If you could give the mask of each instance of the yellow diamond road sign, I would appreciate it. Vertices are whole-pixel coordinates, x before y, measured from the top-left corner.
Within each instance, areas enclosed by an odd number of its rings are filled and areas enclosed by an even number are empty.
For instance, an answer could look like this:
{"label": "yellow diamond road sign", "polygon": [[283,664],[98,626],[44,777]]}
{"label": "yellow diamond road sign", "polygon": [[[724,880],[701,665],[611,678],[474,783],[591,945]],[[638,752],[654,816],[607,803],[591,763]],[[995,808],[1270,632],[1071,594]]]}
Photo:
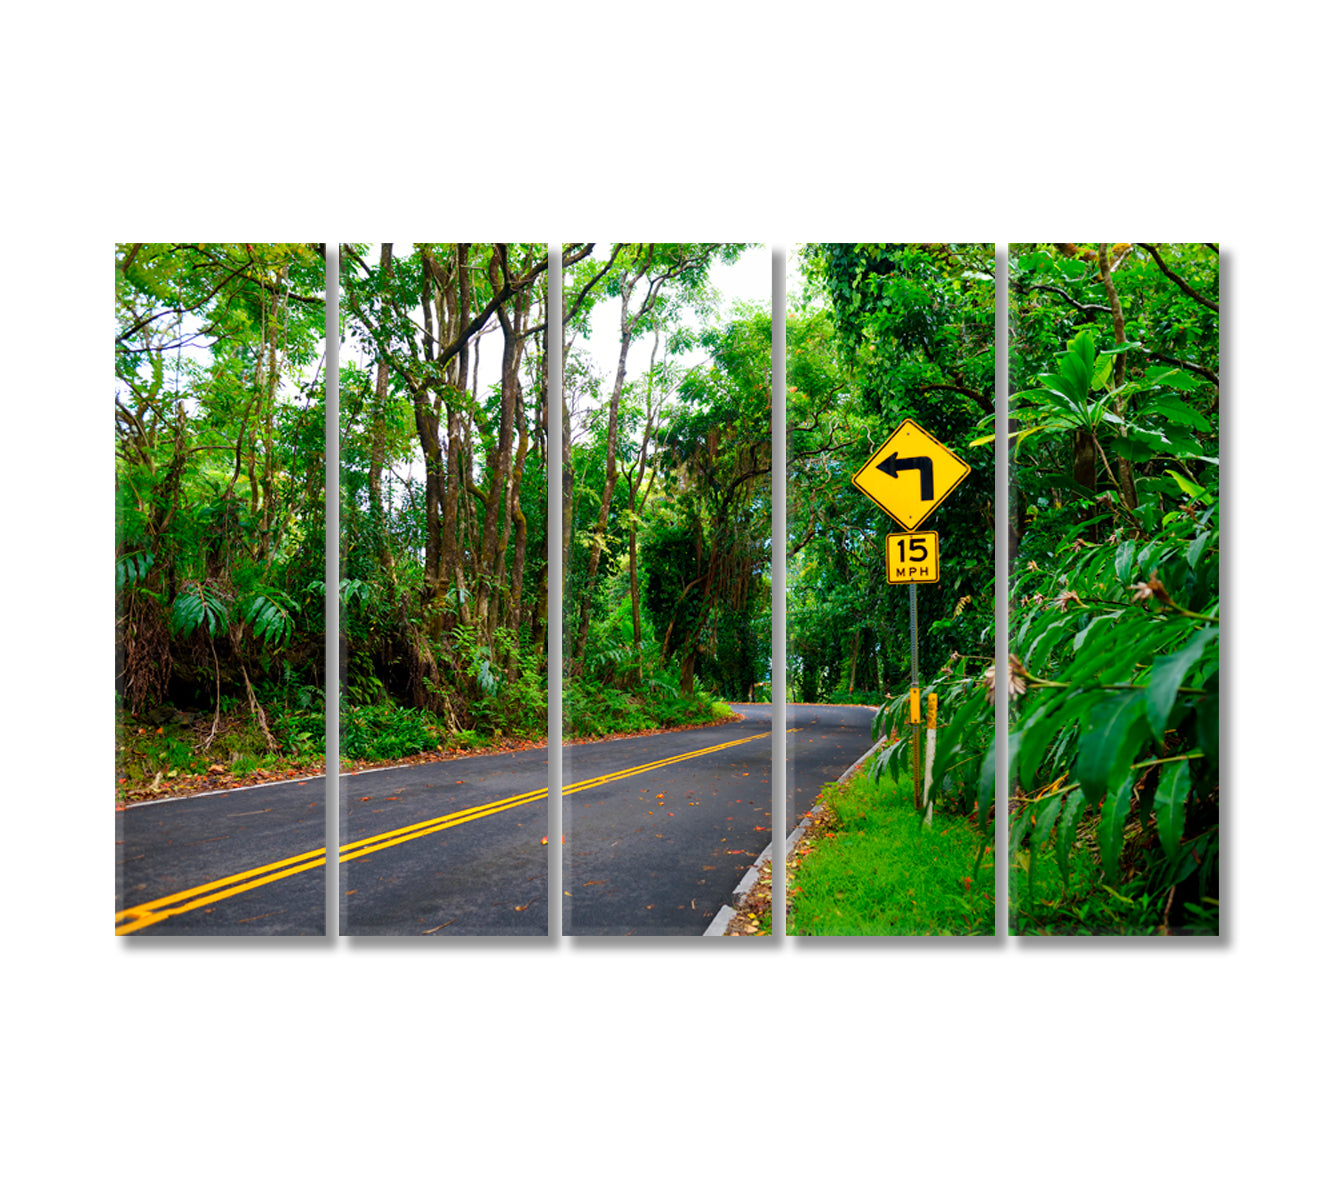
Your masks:
{"label": "yellow diamond road sign", "polygon": [[891,436],[853,477],[854,484],[907,530],[916,529],[969,473],[971,469],[950,450],[910,419],[905,419]]}

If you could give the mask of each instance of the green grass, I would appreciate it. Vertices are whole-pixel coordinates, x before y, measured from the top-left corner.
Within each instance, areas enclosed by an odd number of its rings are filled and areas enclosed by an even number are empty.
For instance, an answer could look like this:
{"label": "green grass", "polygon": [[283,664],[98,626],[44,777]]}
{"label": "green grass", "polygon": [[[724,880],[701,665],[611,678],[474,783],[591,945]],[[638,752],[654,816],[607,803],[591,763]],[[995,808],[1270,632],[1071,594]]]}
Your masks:
{"label": "green grass", "polygon": [[993,935],[995,919],[993,849],[965,817],[936,813],[929,827],[913,809],[910,780],[895,783],[887,777],[876,783],[863,773],[844,785],[826,785],[822,797],[835,815],[834,821],[813,831],[814,841],[789,879],[788,933],[800,935]]}
{"label": "green grass", "polygon": [[270,726],[281,749],[276,754],[269,752],[261,730],[246,709],[232,705],[232,711],[223,715],[216,735],[209,741],[214,713],[203,710],[159,724],[118,709],[116,717],[116,800],[142,799],[151,792],[193,788],[217,782],[208,772],[211,766],[223,766],[231,777],[239,777],[261,771],[323,770],[323,713],[290,714],[270,710]]}

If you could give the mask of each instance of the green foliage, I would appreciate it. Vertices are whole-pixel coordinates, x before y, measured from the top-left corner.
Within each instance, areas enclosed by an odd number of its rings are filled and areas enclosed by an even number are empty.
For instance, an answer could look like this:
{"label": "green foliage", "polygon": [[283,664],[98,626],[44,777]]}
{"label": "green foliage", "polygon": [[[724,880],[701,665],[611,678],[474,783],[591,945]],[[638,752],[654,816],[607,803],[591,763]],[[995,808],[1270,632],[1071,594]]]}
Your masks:
{"label": "green foliage", "polygon": [[1066,246],[1023,249],[1016,257],[1016,359],[1042,385],[1015,395],[1012,469],[1022,539],[1012,576],[1011,847],[1023,881],[1010,889],[1015,932],[1216,932],[1218,868],[1220,531],[1218,522],[1216,254],[1201,245],[1156,248],[1178,277],[1172,280],[1147,251],[1126,245],[1103,249],[1126,325],[1123,339],[1108,337],[1110,298],[1095,249]]}
{"label": "green foliage", "polygon": [[300,759],[323,753],[325,738],[325,715],[321,698],[320,708],[316,709],[305,707],[279,711],[271,721],[271,728],[287,755]]}
{"label": "green foliage", "polygon": [[177,595],[172,607],[173,630],[188,637],[202,627],[210,638],[216,637],[226,629],[229,618],[228,606],[218,587],[208,581],[196,581]]}
{"label": "green foliage", "polygon": [[[323,422],[318,368],[323,340],[323,261],[316,246],[301,244],[131,243],[117,245],[115,276],[117,692],[132,708],[147,709],[167,701],[192,707],[207,696],[219,708],[244,694],[243,674],[262,690],[289,668],[313,685],[323,630],[322,606],[292,601],[323,573]],[[202,667],[193,641],[201,633],[212,643],[208,669]]]}
{"label": "green foliage", "polygon": [[[928,694],[938,695],[938,727],[933,767],[932,801],[937,811],[971,814],[985,831],[989,827],[992,798],[992,777],[988,775],[993,741],[991,715],[985,681],[977,676],[955,675],[955,664],[949,663],[941,673],[921,686],[923,710]],[[912,774],[909,697],[906,693],[881,706],[872,726],[875,737],[898,735],[870,764],[871,776],[877,780],[887,774],[894,782],[911,784]]]}
{"label": "green foliage", "polygon": [[387,703],[378,705],[347,706],[340,714],[341,756],[347,759],[377,761],[406,757],[420,752],[439,750],[441,741],[441,731],[428,713]]}
{"label": "green foliage", "polygon": [[852,476],[904,417],[912,417],[966,461],[972,470],[942,511],[942,581],[918,590],[920,655],[925,675],[933,674],[955,655],[985,654],[992,638],[993,536],[990,519],[995,474],[989,453],[976,447],[978,428],[991,422],[994,312],[993,257],[990,245],[812,244],[801,251],[807,289],[788,319],[788,528],[790,536],[788,623],[789,675],[796,699],[813,702],[856,691],[880,697],[907,689],[910,660],[907,588],[885,585],[885,536],[898,526],[852,485]]}
{"label": "green foliage", "polygon": [[295,627],[294,611],[297,607],[294,600],[275,589],[267,589],[242,600],[238,607],[238,612],[242,621],[250,625],[265,644],[279,646],[285,644],[290,638]]}
{"label": "green foliage", "polygon": [[703,724],[726,719],[732,710],[703,690],[681,694],[674,679],[663,672],[646,680],[642,691],[629,690],[585,678],[567,678],[562,693],[563,728],[566,737],[583,738]]}
{"label": "green foliage", "polygon": [[117,561],[115,573],[115,584],[118,590],[132,587],[142,584],[147,578],[155,558],[148,550],[126,555]]}
{"label": "green foliage", "polygon": [[[1034,795],[1015,815],[1011,843],[1044,842],[1064,817],[1054,859],[1066,879],[1074,829],[1085,814],[1096,815],[1099,855],[1104,878],[1113,885],[1121,878],[1128,820],[1135,811],[1140,831],[1157,826],[1159,846],[1134,845],[1134,869],[1150,861],[1168,889],[1177,886],[1216,860],[1219,684],[1217,533],[1211,509],[1186,524],[1174,523],[1153,539],[1096,545],[1045,568],[1032,564],[1015,582],[1024,604],[1013,641],[1026,694],[1016,700],[1011,755],[1018,787]],[[1217,881],[1201,877],[1197,885],[1209,894]]]}

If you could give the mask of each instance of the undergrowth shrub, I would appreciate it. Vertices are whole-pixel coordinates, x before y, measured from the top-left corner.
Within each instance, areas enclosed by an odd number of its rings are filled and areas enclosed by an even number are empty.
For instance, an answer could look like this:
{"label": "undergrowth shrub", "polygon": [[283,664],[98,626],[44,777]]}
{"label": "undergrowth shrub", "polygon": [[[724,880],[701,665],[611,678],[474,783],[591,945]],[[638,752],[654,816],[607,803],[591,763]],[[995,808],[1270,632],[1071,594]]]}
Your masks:
{"label": "undergrowth shrub", "polygon": [[430,714],[417,709],[401,708],[391,703],[345,708],[340,718],[340,731],[343,756],[352,759],[374,760],[399,758],[426,751],[436,750],[440,748],[441,733]]}

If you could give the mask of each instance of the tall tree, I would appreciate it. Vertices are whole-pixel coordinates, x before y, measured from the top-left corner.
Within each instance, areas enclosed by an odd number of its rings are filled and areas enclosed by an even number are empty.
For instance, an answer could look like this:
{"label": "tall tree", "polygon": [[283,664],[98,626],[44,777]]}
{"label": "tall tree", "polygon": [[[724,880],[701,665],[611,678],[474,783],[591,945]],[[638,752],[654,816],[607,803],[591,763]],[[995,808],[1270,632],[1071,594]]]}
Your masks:
{"label": "tall tree", "polygon": [[317,678],[322,615],[309,589],[322,575],[322,427],[319,368],[324,313],[322,248],[305,244],[131,244],[116,247],[117,691],[133,711],[171,699],[184,706],[210,698],[216,732],[224,691],[240,690],[268,738],[267,722],[255,688],[256,673],[278,679]]}

